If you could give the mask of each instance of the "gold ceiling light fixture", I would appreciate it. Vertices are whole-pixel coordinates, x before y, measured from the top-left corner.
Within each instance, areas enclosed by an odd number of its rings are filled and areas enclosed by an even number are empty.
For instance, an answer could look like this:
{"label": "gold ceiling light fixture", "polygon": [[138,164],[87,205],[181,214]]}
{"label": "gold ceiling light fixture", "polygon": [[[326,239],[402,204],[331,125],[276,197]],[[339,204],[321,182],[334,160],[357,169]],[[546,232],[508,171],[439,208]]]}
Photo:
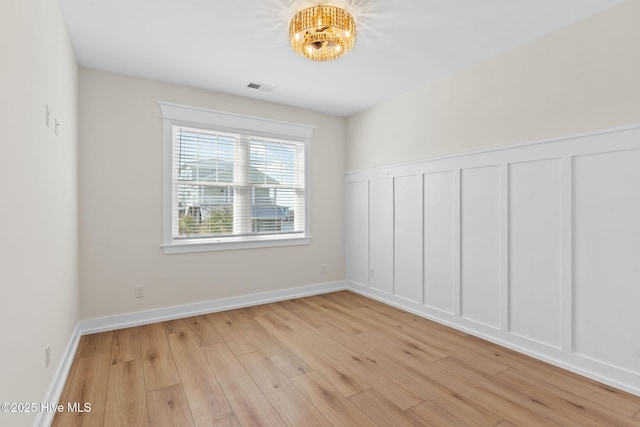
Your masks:
{"label": "gold ceiling light fixture", "polygon": [[356,36],[356,22],[350,13],[341,8],[333,6],[317,5],[300,11],[294,15],[290,23],[289,35],[291,47],[296,52],[310,59],[318,61],[326,61],[333,60],[349,52],[355,44]]}

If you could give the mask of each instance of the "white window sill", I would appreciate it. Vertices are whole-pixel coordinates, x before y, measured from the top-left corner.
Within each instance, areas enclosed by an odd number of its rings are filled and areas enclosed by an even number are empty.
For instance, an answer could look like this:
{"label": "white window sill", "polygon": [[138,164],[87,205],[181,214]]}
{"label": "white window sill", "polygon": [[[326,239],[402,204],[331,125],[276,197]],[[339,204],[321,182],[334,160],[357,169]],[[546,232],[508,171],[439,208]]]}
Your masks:
{"label": "white window sill", "polygon": [[291,237],[275,237],[269,236],[268,238],[259,236],[250,239],[244,238],[240,239],[236,238],[226,238],[184,241],[176,241],[171,243],[167,243],[162,245],[165,254],[190,253],[199,252],[246,249],[306,245],[310,243],[311,236],[297,236]]}

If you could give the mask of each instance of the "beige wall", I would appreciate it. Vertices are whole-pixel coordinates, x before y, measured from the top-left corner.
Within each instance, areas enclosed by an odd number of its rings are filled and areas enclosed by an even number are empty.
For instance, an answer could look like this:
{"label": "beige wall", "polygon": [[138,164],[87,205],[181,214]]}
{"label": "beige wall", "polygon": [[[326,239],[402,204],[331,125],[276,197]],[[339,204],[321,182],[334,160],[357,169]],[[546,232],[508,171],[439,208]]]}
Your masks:
{"label": "beige wall", "polygon": [[[0,367],[0,402],[42,402],[78,319],[77,236],[77,158],[76,154],[77,104],[77,65],[56,0],[3,0],[0,4],[0,182],[0,326]],[[21,426],[32,425],[36,414],[6,414],[0,412],[0,425]],[[45,126],[45,104],[50,105],[52,122],[55,116],[60,122],[59,136],[55,136],[53,129]],[[45,348],[51,345],[51,366],[45,371]]]}
{"label": "beige wall", "polygon": [[[0,236],[0,321],[2,325],[0,363],[4,368],[0,383],[0,402],[39,402],[43,400],[77,320],[332,281],[344,279],[342,175],[344,171],[429,158],[640,122],[640,27],[635,22],[640,14],[640,1],[633,0],[446,78],[395,98],[352,117],[348,120],[280,105],[81,68],[78,122],[78,70],[56,0],[5,0],[0,3],[0,180]],[[309,246],[171,255],[162,253],[162,127],[157,104],[159,100],[315,125],[312,147],[312,242]],[[0,425],[32,425],[34,415],[0,414]],[[61,123],[59,137],[43,124],[46,103]],[[146,298],[134,299],[133,287],[146,285]],[[51,367],[44,369],[44,348],[51,345]],[[79,228],[81,291],[78,287],[78,222]],[[327,264],[327,274],[320,273],[320,264]],[[81,143],[77,148],[78,123]]]}
{"label": "beige wall", "polygon": [[356,170],[534,141],[547,138],[640,122],[640,24],[640,1],[630,0],[622,4],[457,73],[449,77],[396,97],[349,118],[347,124],[347,170]]}
{"label": "beige wall", "polygon": [[[345,157],[345,119],[256,100],[80,68],[80,237],[81,317],[85,319],[314,284],[344,279],[343,222],[343,198],[342,185]],[[162,250],[162,123],[157,100],[306,124],[315,125],[311,147],[311,244],[305,246],[165,255]],[[145,298],[134,299],[136,285],[145,285]],[[327,274],[321,275],[321,264],[327,264]]]}

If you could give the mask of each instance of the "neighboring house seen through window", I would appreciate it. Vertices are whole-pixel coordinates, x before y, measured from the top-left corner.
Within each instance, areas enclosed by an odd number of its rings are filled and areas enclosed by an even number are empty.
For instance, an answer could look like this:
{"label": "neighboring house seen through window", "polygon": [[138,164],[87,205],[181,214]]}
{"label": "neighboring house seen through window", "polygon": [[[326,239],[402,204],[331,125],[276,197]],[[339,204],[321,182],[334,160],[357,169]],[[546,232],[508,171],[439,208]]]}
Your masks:
{"label": "neighboring house seen through window", "polygon": [[165,237],[164,248],[166,253],[258,247],[308,243],[309,236],[307,208],[308,192],[308,149],[312,127],[163,103],[160,103],[165,124]]}

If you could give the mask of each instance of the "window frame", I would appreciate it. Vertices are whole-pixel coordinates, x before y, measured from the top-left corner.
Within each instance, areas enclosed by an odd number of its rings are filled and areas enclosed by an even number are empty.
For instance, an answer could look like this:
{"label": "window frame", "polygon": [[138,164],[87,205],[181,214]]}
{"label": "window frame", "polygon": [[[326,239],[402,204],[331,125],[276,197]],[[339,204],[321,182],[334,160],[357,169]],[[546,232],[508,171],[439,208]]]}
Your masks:
{"label": "window frame", "polygon": [[[224,112],[159,101],[163,123],[163,240],[162,247],[165,254],[275,247],[309,244],[311,237],[310,150],[311,135],[315,127],[313,126]],[[173,196],[173,145],[172,126],[181,126],[213,131],[246,134],[253,136],[280,139],[304,143],[304,191],[305,217],[303,233],[217,237],[190,239],[174,239],[172,234]]]}

